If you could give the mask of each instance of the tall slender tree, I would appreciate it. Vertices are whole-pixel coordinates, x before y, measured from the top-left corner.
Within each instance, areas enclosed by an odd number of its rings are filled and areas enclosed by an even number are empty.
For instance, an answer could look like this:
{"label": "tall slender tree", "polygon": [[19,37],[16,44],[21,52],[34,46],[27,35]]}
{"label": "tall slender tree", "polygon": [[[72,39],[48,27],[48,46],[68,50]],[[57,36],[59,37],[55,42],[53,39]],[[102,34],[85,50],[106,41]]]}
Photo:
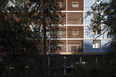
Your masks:
{"label": "tall slender tree", "polygon": [[[49,27],[53,24],[58,26],[59,21],[61,23],[62,23],[61,18],[59,18],[64,16],[61,12],[61,10],[64,8],[60,8],[59,3],[60,1],[63,2],[62,0],[23,0],[5,0],[0,2],[1,3],[0,8],[0,52],[2,56],[2,62],[5,67],[4,72],[2,73],[4,73],[10,69],[10,72],[6,74],[16,75],[17,73],[18,75],[26,77],[27,76],[36,76],[40,75],[38,68],[40,68],[38,64],[38,56],[37,47],[35,41],[39,41],[37,40],[41,38],[38,34],[40,34],[39,33],[37,29],[41,26],[43,25],[44,33],[44,64],[44,77],[46,76],[46,37],[46,26],[50,26]],[[30,23],[33,22],[32,24],[32,28],[30,28]],[[33,25],[36,25],[34,28]]]}
{"label": "tall slender tree", "polygon": [[39,23],[40,26],[43,25],[43,29],[44,39],[44,62],[43,73],[44,77],[46,77],[46,26],[49,27],[52,25],[58,25],[59,22],[62,23],[62,21],[59,21],[62,19],[59,17],[63,17],[65,16],[61,13],[61,9],[62,10],[65,8],[60,8],[59,3],[59,2],[63,2],[63,0],[38,0],[40,1],[36,0],[30,0],[31,9],[33,9],[31,11],[32,15],[31,13],[33,21],[37,24]]}

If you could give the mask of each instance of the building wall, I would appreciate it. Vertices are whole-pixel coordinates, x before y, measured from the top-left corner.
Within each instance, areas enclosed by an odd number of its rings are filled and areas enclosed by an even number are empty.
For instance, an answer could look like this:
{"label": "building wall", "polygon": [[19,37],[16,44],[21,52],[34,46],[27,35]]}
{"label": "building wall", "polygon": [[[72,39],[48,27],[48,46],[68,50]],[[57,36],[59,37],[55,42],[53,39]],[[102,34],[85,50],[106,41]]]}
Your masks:
{"label": "building wall", "polygon": [[[84,52],[107,52],[111,50],[111,48],[110,44],[112,39],[110,39],[114,36],[109,36],[109,38],[107,34],[108,32],[109,31],[103,28],[106,26],[101,25],[101,30],[103,29],[105,30],[103,31],[101,31],[101,36],[100,34],[95,34],[94,36],[92,28],[90,29],[89,30],[90,26],[89,26],[91,23],[91,18],[95,17],[93,15],[92,13],[90,16],[86,17],[86,19],[84,19]],[[87,14],[86,15],[87,11],[91,11],[91,7],[95,1],[96,0],[84,0],[84,16],[88,15]],[[93,48],[93,41],[96,40],[100,40],[101,42],[101,47],[99,48]],[[109,2],[109,0],[102,0],[105,2]],[[105,33],[103,32],[105,31]]]}
{"label": "building wall", "polygon": [[[62,7],[66,6],[65,7],[65,9],[61,12],[66,16],[60,19],[62,20],[64,25],[63,26],[58,23],[60,26],[56,28],[52,26],[51,29],[51,34],[50,38],[51,36],[51,41],[55,41],[57,42],[61,41],[62,42],[64,46],[62,50],[62,52],[72,52],[71,49],[72,48],[77,48],[81,46],[82,47],[80,51],[76,51],[76,53],[81,52],[109,52],[107,51],[111,50],[110,44],[111,40],[111,37],[108,37],[107,39],[107,33],[109,32],[107,32],[104,34],[100,36],[100,34],[93,34],[93,29],[88,29],[90,28],[91,18],[93,18],[93,15],[88,16],[86,19],[84,18],[86,15],[87,11],[90,11],[91,9],[91,7],[94,2],[94,0],[64,0],[64,3],[62,3]],[[57,29],[61,30],[61,35],[55,36],[53,37],[52,35],[55,31]],[[94,40],[96,40],[100,41],[100,45],[99,48],[94,48]],[[78,7],[72,7],[72,3],[74,2],[78,2]],[[77,35],[73,35],[72,31],[74,30],[78,30],[78,34]],[[101,25],[101,30],[105,27]],[[103,33],[102,31],[101,34]]]}
{"label": "building wall", "polygon": [[100,45],[101,43],[100,48],[93,48],[93,41],[95,40],[91,39],[86,39],[88,40],[84,40],[84,52],[107,52],[112,50],[111,47],[110,43],[111,45],[111,40],[105,39],[98,39],[102,42],[100,42]]}
{"label": "building wall", "polygon": [[91,7],[93,3],[93,0],[84,0],[84,11],[88,11],[91,10]]}
{"label": "building wall", "polygon": [[[66,24],[66,12],[61,13],[65,16],[61,18],[61,20],[62,24]],[[60,24],[60,23],[59,22],[59,24]]]}
{"label": "building wall", "polygon": [[84,40],[84,52],[102,52],[101,50],[101,46],[100,48],[93,48],[93,40]]}
{"label": "building wall", "polygon": [[65,1],[61,3],[61,8],[64,8],[63,12],[64,11],[66,11],[66,0],[63,0]]}
{"label": "building wall", "polygon": [[[66,38],[66,26],[52,26],[51,29],[50,33],[51,31],[51,33],[50,37],[53,38]],[[58,35],[56,34],[56,30],[60,30],[61,31],[61,35]]]}
{"label": "building wall", "polygon": [[67,20],[68,18],[67,23],[68,24],[77,24],[75,25],[79,24],[83,24],[83,12],[68,12],[67,15],[68,15]]}
{"label": "building wall", "polygon": [[[111,50],[111,46],[110,45],[111,43],[112,37],[109,36],[109,38],[107,34],[108,32],[106,29],[104,35],[103,33],[102,35],[103,31],[101,31],[101,34],[97,34],[93,34],[93,30],[88,28],[90,28],[90,26],[84,26],[84,52],[107,52]],[[100,40],[101,42],[101,47],[99,48],[93,48],[93,41],[96,40]],[[101,30],[105,27],[106,26],[101,26]]]}

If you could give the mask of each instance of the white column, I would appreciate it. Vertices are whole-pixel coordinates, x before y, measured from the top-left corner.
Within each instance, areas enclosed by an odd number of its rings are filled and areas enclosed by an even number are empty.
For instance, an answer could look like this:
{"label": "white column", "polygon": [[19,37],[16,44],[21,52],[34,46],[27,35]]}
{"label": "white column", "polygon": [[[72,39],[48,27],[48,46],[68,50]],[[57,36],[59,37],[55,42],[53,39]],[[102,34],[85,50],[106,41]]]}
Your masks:
{"label": "white column", "polygon": [[98,57],[95,58],[96,64],[98,63]]}
{"label": "white column", "polygon": [[68,5],[67,7],[68,1],[69,0],[66,0],[66,52],[68,52],[68,48],[67,41],[67,34],[68,36],[67,31],[68,30],[67,27],[68,21],[67,23],[68,18],[67,20],[68,16],[67,9]]}
{"label": "white column", "polygon": [[50,57],[48,55],[48,67],[50,64]]}
{"label": "white column", "polygon": [[50,52],[50,26],[49,28],[49,54]]}
{"label": "white column", "polygon": [[79,63],[81,66],[82,62],[82,57],[80,57],[79,59]]}
{"label": "white column", "polygon": [[[50,68],[50,57],[48,55],[48,68]],[[48,76],[50,76],[50,70],[48,70]]]}
{"label": "white column", "polygon": [[64,56],[64,74],[66,74],[66,56]]}

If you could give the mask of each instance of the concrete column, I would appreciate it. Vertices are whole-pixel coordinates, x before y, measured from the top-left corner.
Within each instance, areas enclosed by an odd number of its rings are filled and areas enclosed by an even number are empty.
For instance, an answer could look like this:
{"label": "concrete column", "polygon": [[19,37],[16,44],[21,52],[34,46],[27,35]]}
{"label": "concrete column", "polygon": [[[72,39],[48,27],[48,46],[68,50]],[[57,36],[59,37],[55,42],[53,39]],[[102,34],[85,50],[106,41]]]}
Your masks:
{"label": "concrete column", "polygon": [[50,57],[48,55],[48,67],[50,64]]}
{"label": "concrete column", "polygon": [[64,74],[66,74],[66,56],[64,56]]}
{"label": "concrete column", "polygon": [[[48,68],[50,68],[50,57],[48,55]],[[50,70],[48,70],[48,76],[50,76]]]}
{"label": "concrete column", "polygon": [[81,66],[82,62],[82,57],[80,57],[79,59],[79,63]]}
{"label": "concrete column", "polygon": [[96,64],[98,63],[98,57],[95,58]]}

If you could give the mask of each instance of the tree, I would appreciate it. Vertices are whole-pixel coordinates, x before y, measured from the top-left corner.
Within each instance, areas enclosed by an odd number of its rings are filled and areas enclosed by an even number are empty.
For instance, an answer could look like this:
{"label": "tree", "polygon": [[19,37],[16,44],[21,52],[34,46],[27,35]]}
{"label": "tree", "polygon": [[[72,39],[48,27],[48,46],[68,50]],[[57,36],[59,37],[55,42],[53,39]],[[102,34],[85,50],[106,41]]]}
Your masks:
{"label": "tree", "polygon": [[[17,75],[26,77],[27,76],[37,76],[41,75],[38,68],[41,68],[40,65],[37,65],[39,61],[38,62],[39,57],[38,56],[37,47],[35,42],[40,42],[41,36],[39,31],[38,30],[41,25],[43,25],[44,29],[44,38],[45,36],[44,43],[44,49],[46,49],[46,26],[51,26],[51,24],[58,25],[59,22],[63,22],[59,20],[62,19],[58,16],[60,15],[61,17],[65,16],[61,14],[60,10],[64,9],[62,7],[61,9],[58,2],[63,0],[26,0],[27,1],[21,0],[12,0],[6,1],[8,0],[3,1],[0,2],[1,3],[0,8],[0,30],[0,51],[2,58],[1,57],[3,66],[4,64],[4,68],[5,68],[3,73],[7,75],[11,74],[12,75]],[[30,22],[33,22],[32,26],[32,30],[30,27]],[[45,59],[43,60],[46,60],[46,53],[45,54]],[[46,61],[45,62],[45,67],[46,65]],[[10,1],[11,4],[9,4],[9,2]],[[33,26],[34,24],[35,26],[35,27]],[[45,52],[47,51],[45,50],[44,50]],[[46,67],[45,70],[46,72]],[[9,70],[10,68],[10,72]]]}
{"label": "tree", "polygon": [[[116,1],[114,0],[109,0],[108,2],[105,0],[100,1],[102,0],[96,0],[95,3],[91,6],[91,10],[93,11],[88,11],[85,18],[90,15],[91,15],[91,14],[95,16],[93,17],[95,18],[91,19],[91,25],[90,23],[91,27],[88,27],[93,30],[93,28],[97,29],[98,31],[98,27],[101,25],[105,25],[103,29],[100,31],[102,31],[101,35],[105,33],[106,32],[108,32],[107,36],[108,35],[109,38],[110,36],[111,38],[112,34],[114,39],[116,35],[115,31],[116,33],[115,29],[116,30],[115,24],[116,24],[115,22],[116,18],[116,12],[115,14],[116,6],[115,5]],[[98,38],[100,36],[99,34]]]}
{"label": "tree", "polygon": [[[0,75],[6,74],[4,75],[7,75],[12,76],[17,74],[19,76],[23,76],[25,77],[29,75],[30,76],[34,76],[40,73],[36,73],[40,71],[36,70],[39,68],[39,65],[34,65],[37,64],[38,64],[38,56],[37,47],[35,43],[38,38],[39,35],[36,33],[38,33],[35,29],[33,32],[30,28],[29,21],[30,23],[30,15],[28,10],[29,10],[26,4],[23,5],[25,6],[19,6],[17,5],[12,0],[3,0],[5,1],[0,1],[1,5],[0,6],[0,53],[2,61],[2,64],[4,69],[3,74]],[[12,6],[8,4],[9,2],[10,1],[13,3],[11,4],[15,4],[15,5]]]}
{"label": "tree", "polygon": [[[38,0],[40,1],[36,0],[30,0],[30,5],[32,9],[31,8],[32,17],[33,21],[37,24],[39,23],[40,26],[43,25],[43,29],[44,39],[44,72],[43,73],[44,77],[46,77],[46,26],[50,27],[52,25],[50,24],[59,25],[57,24],[62,21],[59,21],[62,19],[59,17],[63,17],[62,12],[61,14],[61,10],[64,8],[60,8],[59,3],[59,2],[63,2],[63,0]],[[34,15],[35,14],[37,15]]]}
{"label": "tree", "polygon": [[90,11],[87,12],[87,16],[86,17],[89,15],[91,15],[91,14],[95,16],[93,17],[95,18],[91,19],[91,24],[90,25],[92,26],[89,27],[92,31],[94,27],[96,29],[98,30],[98,27],[101,25],[106,25],[102,27],[104,28],[99,31],[103,31],[102,32],[99,36],[98,34],[98,38],[101,34],[102,35],[107,32],[107,36],[112,38],[113,40],[111,42],[111,46],[115,51],[116,45],[116,25],[115,27],[116,23],[115,20],[116,22],[116,4],[115,6],[116,1],[114,0],[109,0],[109,2],[105,2],[105,0],[100,1],[102,0],[98,0],[91,6],[92,12]]}
{"label": "tree", "polygon": [[[111,42],[111,46],[113,50],[109,52],[105,55],[104,59],[103,61],[105,62],[102,62],[100,67],[98,68],[104,68],[99,70],[103,70],[102,73],[102,77],[104,76],[107,77],[111,76],[115,76],[115,71],[116,71],[115,69],[116,65],[115,61],[116,63],[115,59],[116,61],[116,55],[115,57],[116,53],[116,49],[115,51],[116,47],[116,21],[115,23],[116,19],[116,7],[115,3],[116,5],[116,0],[109,0],[109,2],[105,2],[105,0],[98,0],[91,6],[92,12],[90,10],[87,14],[87,16],[92,14],[94,15],[98,15],[94,18],[96,19],[91,19],[91,27],[89,27],[92,31],[93,29],[93,27],[97,29],[97,27],[99,27],[101,25],[106,25],[102,28],[104,29],[101,29],[102,32],[98,37],[106,32],[108,32],[107,35],[109,37],[113,38],[113,40]],[[105,75],[106,74],[108,75]]]}

